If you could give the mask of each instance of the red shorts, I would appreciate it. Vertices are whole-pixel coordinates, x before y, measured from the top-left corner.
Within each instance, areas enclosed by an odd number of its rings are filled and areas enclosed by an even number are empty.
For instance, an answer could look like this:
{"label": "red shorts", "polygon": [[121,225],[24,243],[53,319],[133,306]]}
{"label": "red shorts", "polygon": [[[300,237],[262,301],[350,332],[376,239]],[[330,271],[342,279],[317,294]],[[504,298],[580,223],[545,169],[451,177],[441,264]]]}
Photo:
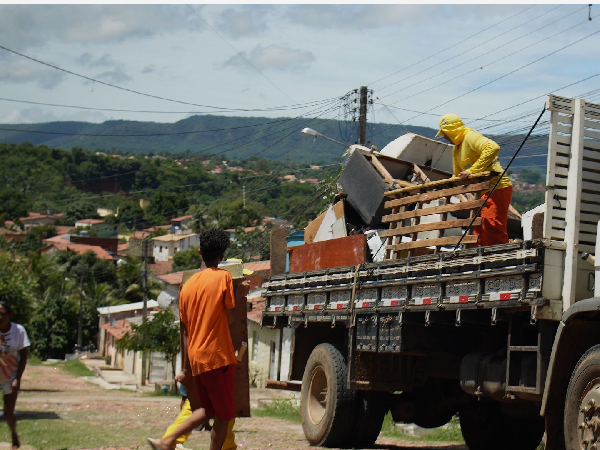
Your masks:
{"label": "red shorts", "polygon": [[219,368],[194,376],[194,380],[198,395],[200,404],[205,410],[208,417],[215,417],[220,420],[227,421],[235,418],[235,403],[234,399],[235,391],[234,379],[235,369],[235,365],[230,365]]}

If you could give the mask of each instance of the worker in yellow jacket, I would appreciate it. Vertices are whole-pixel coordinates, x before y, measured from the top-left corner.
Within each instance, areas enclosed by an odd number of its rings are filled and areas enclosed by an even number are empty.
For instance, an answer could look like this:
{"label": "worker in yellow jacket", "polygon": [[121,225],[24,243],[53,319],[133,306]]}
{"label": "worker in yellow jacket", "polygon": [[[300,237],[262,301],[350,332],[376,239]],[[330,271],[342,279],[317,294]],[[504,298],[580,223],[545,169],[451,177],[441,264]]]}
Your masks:
{"label": "worker in yellow jacket", "polygon": [[[454,175],[466,180],[470,175],[486,171],[492,171],[500,174],[504,171],[497,158],[500,148],[497,143],[470,128],[465,126],[461,118],[454,114],[446,114],[440,118],[439,130],[435,137],[442,136],[454,145],[453,154],[453,169]],[[483,246],[507,243],[508,239],[507,227],[508,211],[512,196],[512,184],[510,179],[505,173],[500,180],[494,192],[489,196],[489,190],[482,198],[489,197],[484,208],[481,212],[482,224],[474,228],[473,233],[479,235],[479,245]],[[491,187],[495,185],[498,180],[499,176],[491,179]]]}

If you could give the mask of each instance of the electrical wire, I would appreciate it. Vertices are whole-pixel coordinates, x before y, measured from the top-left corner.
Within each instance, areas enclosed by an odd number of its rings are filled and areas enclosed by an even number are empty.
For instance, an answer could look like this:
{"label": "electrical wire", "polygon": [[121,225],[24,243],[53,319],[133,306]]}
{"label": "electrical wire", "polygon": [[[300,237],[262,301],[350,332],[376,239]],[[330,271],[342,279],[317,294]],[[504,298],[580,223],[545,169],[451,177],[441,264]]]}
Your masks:
{"label": "electrical wire", "polygon": [[[527,21],[478,44],[458,54],[443,60],[414,74],[378,89],[379,92],[392,86],[421,74],[455,59],[479,47],[497,39],[519,28],[529,24],[534,20],[536,20],[563,6],[564,5],[560,5],[550,10],[545,12],[531,20]],[[466,61],[460,63],[439,73],[428,78],[422,79],[416,83],[412,84],[383,97],[392,96],[404,90],[421,83],[429,80],[472,61],[502,48],[512,43],[564,19],[578,12],[585,7],[582,7],[571,13],[530,32],[496,47],[488,51]]]}
{"label": "electrical wire", "polygon": [[375,84],[386,79],[404,71],[411,67],[412,67],[432,58],[449,50],[475,37],[479,36],[484,32],[489,30],[519,15],[536,6],[537,5],[532,5],[486,28],[477,32],[474,34],[450,46],[436,52],[419,61],[408,66],[398,71],[379,79],[372,82],[368,84],[370,86]]}
{"label": "electrical wire", "polygon": [[4,46],[0,45],[0,49],[1,49],[31,61],[71,75],[109,87],[134,94],[169,102],[191,106],[206,108],[213,110],[238,111],[245,112],[252,112],[252,109],[240,108],[233,108],[209,105],[200,104],[173,99],[166,97],[146,93],[132,89],[127,88],[106,82],[62,68],[58,66],[32,57]]}

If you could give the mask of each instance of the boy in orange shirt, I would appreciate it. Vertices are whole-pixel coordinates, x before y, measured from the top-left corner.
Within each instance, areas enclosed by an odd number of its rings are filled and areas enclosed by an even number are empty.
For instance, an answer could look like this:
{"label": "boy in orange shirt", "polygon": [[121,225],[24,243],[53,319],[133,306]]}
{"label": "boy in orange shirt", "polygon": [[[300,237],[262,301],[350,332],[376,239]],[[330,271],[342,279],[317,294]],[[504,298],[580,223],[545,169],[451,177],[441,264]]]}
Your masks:
{"label": "boy in orange shirt", "polygon": [[200,252],[207,269],[197,273],[185,283],[180,293],[179,304],[183,342],[188,344],[182,346],[182,357],[189,360],[201,407],[193,412],[191,416],[168,436],[160,439],[148,439],[154,450],[174,450],[177,437],[190,433],[195,427],[213,417],[214,421],[211,436],[210,450],[220,450],[225,440],[229,423],[235,416],[234,391],[234,374],[237,361],[229,330],[229,324],[232,320],[235,303],[232,276],[228,271],[218,268],[230,243],[228,235],[221,230],[206,230],[200,236]]}

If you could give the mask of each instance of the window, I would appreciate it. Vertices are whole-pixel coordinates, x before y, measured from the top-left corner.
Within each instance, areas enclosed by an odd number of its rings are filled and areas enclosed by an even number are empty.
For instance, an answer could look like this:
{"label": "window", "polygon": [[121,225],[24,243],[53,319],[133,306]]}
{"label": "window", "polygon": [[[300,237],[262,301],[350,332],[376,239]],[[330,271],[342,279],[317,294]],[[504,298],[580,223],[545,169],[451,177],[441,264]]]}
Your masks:
{"label": "window", "polygon": [[252,346],[253,344],[252,353],[252,361],[257,362],[258,358],[258,344],[259,344],[257,331],[253,331],[253,339]]}
{"label": "window", "polygon": [[176,246],[174,249],[174,253],[177,253],[178,249]]}
{"label": "window", "polygon": [[164,247],[160,246],[159,247],[159,252],[163,253],[162,252],[162,248]]}

